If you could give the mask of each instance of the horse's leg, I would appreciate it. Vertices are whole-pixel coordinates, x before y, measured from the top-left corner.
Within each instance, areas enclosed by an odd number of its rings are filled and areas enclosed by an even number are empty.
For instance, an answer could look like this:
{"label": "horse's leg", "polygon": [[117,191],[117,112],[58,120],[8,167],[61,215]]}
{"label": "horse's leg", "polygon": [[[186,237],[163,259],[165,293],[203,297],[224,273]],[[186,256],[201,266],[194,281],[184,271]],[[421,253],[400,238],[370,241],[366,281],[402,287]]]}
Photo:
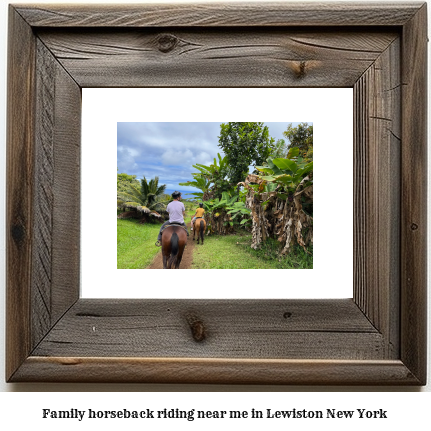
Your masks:
{"label": "horse's leg", "polygon": [[182,251],[177,257],[176,263],[175,265],[175,269],[179,269],[180,264],[182,259]]}
{"label": "horse's leg", "polygon": [[175,269],[179,269],[179,268],[183,255],[187,240],[187,236],[186,236],[180,241],[179,246],[179,250],[175,267]]}
{"label": "horse's leg", "polygon": [[170,240],[166,240],[166,237],[165,239],[165,243],[163,240],[163,234],[162,237],[162,253],[163,265],[163,269],[168,269],[167,265],[171,252],[171,247]]}
{"label": "horse's leg", "polygon": [[178,257],[179,249],[179,239],[177,234],[175,230],[171,235],[170,242],[170,256],[167,265],[168,269],[172,269],[174,265],[175,268],[176,266],[176,262]]}
{"label": "horse's leg", "polygon": [[204,223],[201,219],[200,228],[200,234],[202,246],[204,243]]}
{"label": "horse's leg", "polygon": [[195,236],[196,232],[195,227],[192,223],[193,231],[193,242],[195,240]]}

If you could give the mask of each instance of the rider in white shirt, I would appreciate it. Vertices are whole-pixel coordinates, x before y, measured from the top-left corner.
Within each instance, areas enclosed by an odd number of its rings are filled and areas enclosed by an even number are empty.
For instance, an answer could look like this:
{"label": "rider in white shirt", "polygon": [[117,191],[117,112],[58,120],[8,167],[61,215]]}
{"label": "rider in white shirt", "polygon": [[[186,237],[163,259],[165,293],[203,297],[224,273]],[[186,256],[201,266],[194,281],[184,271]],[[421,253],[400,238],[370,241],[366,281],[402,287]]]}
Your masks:
{"label": "rider in white shirt", "polygon": [[[176,191],[172,193],[173,201],[169,203],[166,209],[169,214],[169,221],[162,224],[157,240],[155,245],[161,247],[162,232],[163,228],[167,225],[174,223],[179,224],[186,226],[184,222],[185,210],[185,206],[181,201],[182,197],[181,196],[181,192]],[[187,237],[189,234],[186,227],[185,229],[187,233]]]}

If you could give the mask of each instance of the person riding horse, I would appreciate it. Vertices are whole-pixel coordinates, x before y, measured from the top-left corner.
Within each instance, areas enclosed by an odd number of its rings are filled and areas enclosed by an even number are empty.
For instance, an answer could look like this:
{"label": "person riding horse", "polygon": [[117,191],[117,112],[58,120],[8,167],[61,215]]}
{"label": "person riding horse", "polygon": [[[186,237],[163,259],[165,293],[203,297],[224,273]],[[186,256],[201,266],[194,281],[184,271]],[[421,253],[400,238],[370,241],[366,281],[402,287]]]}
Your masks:
{"label": "person riding horse", "polygon": [[204,215],[205,211],[203,208],[203,204],[201,203],[199,203],[199,208],[197,208],[195,213],[193,217],[192,215],[191,222],[191,230],[193,230],[193,226],[197,218],[203,218],[203,213]]}
{"label": "person riding horse", "polygon": [[163,223],[160,229],[157,240],[158,241],[154,244],[159,247],[161,246],[162,232],[165,226],[169,225],[173,223],[175,224],[179,224],[184,226],[188,237],[189,235],[186,226],[184,222],[185,211],[185,207],[181,200],[181,192],[176,191],[172,193],[173,201],[168,204],[166,210],[169,214],[169,221]]}

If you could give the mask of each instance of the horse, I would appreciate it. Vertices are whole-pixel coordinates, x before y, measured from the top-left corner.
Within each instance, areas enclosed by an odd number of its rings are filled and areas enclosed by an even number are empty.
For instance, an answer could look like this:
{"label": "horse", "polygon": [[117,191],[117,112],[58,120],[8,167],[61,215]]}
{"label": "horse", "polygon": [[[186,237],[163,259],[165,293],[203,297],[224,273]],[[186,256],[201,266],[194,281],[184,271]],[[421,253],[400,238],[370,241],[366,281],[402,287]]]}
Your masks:
{"label": "horse", "polygon": [[206,221],[202,218],[197,218],[194,223],[193,228],[193,240],[195,240],[195,234],[198,233],[198,237],[197,244],[199,244],[199,238],[201,238],[201,242],[203,246],[204,240],[204,234],[206,227]]}
{"label": "horse", "polygon": [[178,225],[169,225],[163,230],[162,237],[162,247],[163,265],[163,269],[179,269],[183,254],[185,246],[187,242],[187,234],[186,230],[182,227]]}

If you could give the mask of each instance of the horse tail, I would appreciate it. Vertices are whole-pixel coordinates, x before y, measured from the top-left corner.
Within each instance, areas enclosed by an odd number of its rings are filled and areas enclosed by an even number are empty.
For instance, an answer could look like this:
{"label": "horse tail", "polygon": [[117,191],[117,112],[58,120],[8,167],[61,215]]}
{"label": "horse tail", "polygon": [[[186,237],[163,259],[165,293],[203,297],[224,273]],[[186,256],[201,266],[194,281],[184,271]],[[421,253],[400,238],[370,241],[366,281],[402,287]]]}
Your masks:
{"label": "horse tail", "polygon": [[179,249],[179,238],[176,232],[173,232],[170,241],[171,249],[171,253],[167,266],[168,269],[172,269],[175,265],[177,260]]}
{"label": "horse tail", "polygon": [[203,245],[204,237],[204,222],[202,219],[200,222],[200,237]]}

